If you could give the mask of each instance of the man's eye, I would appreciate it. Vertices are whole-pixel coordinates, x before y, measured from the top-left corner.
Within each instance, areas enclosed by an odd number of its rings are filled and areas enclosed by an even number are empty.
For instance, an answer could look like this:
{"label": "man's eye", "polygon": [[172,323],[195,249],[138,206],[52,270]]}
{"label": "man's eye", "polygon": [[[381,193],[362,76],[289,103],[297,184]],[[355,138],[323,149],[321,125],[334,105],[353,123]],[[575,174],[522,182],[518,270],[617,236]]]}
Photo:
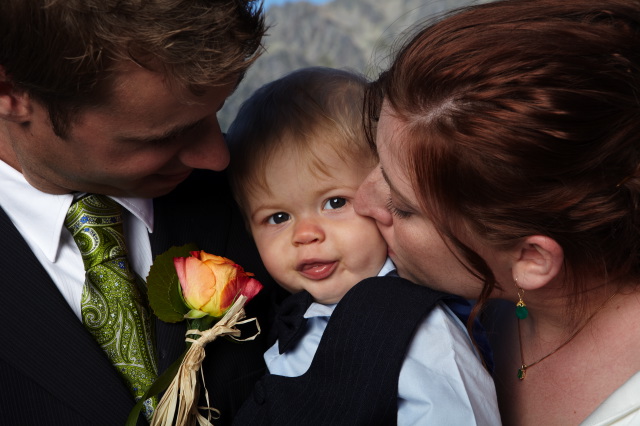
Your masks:
{"label": "man's eye", "polygon": [[270,216],[267,221],[268,224],[279,224],[287,221],[290,219],[290,215],[281,211]]}
{"label": "man's eye", "polygon": [[324,203],[323,209],[338,209],[345,206],[347,202],[348,201],[344,198],[340,197],[337,197],[329,199]]}

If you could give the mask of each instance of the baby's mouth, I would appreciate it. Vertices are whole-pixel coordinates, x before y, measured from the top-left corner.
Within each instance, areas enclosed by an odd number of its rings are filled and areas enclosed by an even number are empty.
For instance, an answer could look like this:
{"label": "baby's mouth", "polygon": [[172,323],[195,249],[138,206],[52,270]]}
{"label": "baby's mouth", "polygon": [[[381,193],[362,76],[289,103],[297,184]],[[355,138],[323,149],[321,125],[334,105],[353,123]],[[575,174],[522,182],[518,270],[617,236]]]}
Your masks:
{"label": "baby's mouth", "polygon": [[297,268],[300,274],[310,279],[315,280],[321,280],[329,277],[335,270],[338,264],[338,261],[325,262],[321,261],[313,262],[303,263]]}

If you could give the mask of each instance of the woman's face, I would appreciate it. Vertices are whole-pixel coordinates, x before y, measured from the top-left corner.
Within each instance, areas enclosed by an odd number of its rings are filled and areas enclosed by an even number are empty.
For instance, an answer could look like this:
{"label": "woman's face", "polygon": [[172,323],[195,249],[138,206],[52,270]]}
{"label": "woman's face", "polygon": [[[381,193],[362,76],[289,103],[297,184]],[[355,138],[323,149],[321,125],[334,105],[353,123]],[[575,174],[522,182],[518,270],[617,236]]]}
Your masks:
{"label": "woman's face", "polygon": [[401,276],[421,285],[470,298],[477,298],[482,288],[482,282],[468,271],[462,263],[462,256],[453,253],[453,244],[446,244],[426,214],[422,211],[405,166],[401,164],[396,153],[403,148],[399,143],[402,139],[405,124],[391,114],[387,103],[384,102],[379,121],[376,142],[380,160],[380,165],[370,173],[358,190],[356,198],[356,211],[360,214],[374,218],[381,233],[388,244],[390,256],[396,265]]}

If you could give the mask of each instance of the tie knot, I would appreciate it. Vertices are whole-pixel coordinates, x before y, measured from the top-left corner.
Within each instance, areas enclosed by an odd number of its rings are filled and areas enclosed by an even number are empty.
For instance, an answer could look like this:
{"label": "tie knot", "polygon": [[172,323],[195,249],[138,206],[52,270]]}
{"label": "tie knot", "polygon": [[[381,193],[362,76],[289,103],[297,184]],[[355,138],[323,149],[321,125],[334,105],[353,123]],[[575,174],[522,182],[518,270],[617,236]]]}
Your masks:
{"label": "tie knot", "polygon": [[123,261],[127,253],[123,235],[122,222],[122,211],[120,205],[106,196],[91,194],[81,198],[73,203],[69,209],[65,221],[65,225],[72,235],[82,255],[86,270],[96,265],[110,261]]}

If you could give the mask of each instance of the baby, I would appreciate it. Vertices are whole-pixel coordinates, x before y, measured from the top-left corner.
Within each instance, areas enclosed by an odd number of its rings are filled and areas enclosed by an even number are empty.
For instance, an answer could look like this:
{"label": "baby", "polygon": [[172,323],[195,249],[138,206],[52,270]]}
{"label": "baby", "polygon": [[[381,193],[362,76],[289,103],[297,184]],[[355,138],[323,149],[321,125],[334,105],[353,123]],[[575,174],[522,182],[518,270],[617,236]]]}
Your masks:
{"label": "baby", "polygon": [[366,140],[362,116],[363,97],[367,82],[363,77],[346,71],[318,67],[298,70],[257,90],[243,105],[227,134],[231,155],[230,178],[235,195],[267,270],[282,287],[293,294],[280,306],[277,341],[264,355],[270,373],[263,378],[236,418],[236,424],[443,424],[500,424],[493,382],[461,321],[444,302],[447,296],[396,277],[393,264],[387,257],[387,247],[374,222],[355,213],[352,202],[358,188],[378,160]]}

